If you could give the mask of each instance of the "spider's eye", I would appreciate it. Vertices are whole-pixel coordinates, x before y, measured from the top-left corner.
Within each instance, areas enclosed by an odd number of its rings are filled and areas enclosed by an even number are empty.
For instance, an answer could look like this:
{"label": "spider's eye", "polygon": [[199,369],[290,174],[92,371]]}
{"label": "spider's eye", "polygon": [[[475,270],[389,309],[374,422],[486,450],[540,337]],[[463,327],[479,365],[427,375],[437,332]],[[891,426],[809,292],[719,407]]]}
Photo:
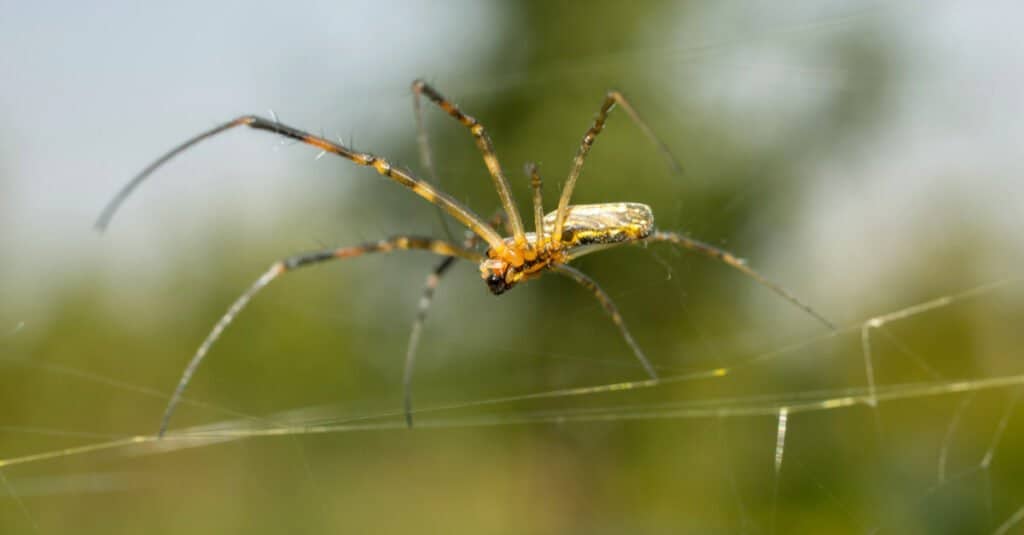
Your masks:
{"label": "spider's eye", "polygon": [[499,295],[505,292],[510,286],[506,282],[504,278],[494,274],[490,274],[485,279],[487,286],[494,295]]}

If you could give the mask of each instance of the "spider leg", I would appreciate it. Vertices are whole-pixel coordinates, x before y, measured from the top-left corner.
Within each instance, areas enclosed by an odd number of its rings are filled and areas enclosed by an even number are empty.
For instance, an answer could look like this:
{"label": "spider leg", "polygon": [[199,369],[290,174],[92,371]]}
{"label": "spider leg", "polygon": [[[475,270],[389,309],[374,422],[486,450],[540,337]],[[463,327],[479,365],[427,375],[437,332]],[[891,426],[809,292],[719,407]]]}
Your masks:
{"label": "spider leg", "polygon": [[533,200],[535,243],[538,250],[543,250],[545,246],[543,222],[544,213],[543,204],[542,182],[537,163],[531,162],[526,165],[526,172],[530,178],[530,183],[533,194]]}
{"label": "spider leg", "polygon": [[617,105],[621,107],[648,138],[655,144],[666,159],[674,172],[681,172],[681,166],[672,154],[665,143],[658,138],[625,97],[619,91],[611,90],[606,95],[593,124],[585,133],[580,146],[574,158],[573,165],[560,197],[552,237],[553,244],[557,246],[560,242],[564,223],[575,184],[582,170],[583,165],[593,143],[603,129],[609,113]]}
{"label": "spider leg", "polygon": [[657,231],[644,240],[648,242],[666,242],[681,246],[704,255],[718,260],[738,270],[774,292],[791,303],[804,311],[834,331],[837,327],[830,321],[782,287],[749,267],[744,260],[729,252],[706,243],[673,232]]}
{"label": "spider leg", "polygon": [[446,257],[438,264],[427,278],[422,295],[419,302],[417,313],[411,328],[403,372],[403,404],[406,423],[408,428],[413,428],[412,403],[412,379],[420,336],[429,309],[433,300],[434,294],[442,276],[454,265],[455,257]]}
{"label": "spider leg", "polygon": [[[441,279],[454,263],[455,257],[450,256],[441,260],[426,279],[416,315],[411,328],[403,373],[403,382],[404,412],[407,426],[410,430],[413,426],[412,405],[412,376],[418,351],[419,340],[429,309],[432,304],[434,295]],[[471,251],[478,243],[478,237],[468,232],[462,247]],[[489,222],[495,228],[501,227],[505,219],[503,212],[498,210]]]}
{"label": "spider leg", "polygon": [[521,264],[522,258],[518,251],[510,249],[498,233],[467,207],[449,195],[409,172],[393,166],[388,160],[372,154],[355,151],[335,142],[265,118],[249,115],[237,118],[200,134],[178,145],[141,171],[114,196],[104,209],[96,223],[96,227],[101,231],[107,227],[119,207],[134,190],[149,176],[172,158],[200,142],[238,126],[246,126],[293,139],[347,159],[360,166],[373,167],[378,173],[391,179],[433,204],[440,207],[484,240],[496,255]]}
{"label": "spider leg", "polygon": [[[428,176],[432,183],[440,187],[441,185],[441,180],[434,165],[433,155],[429,141],[421,107],[419,95],[415,90],[415,81],[413,87],[413,105],[417,131],[417,141],[420,159],[422,166],[427,170]],[[454,237],[446,219],[440,207],[436,207],[436,211],[442,228],[445,235],[450,241],[454,241]]]}
{"label": "spider leg", "polygon": [[654,368],[637,343],[633,338],[616,306],[612,300],[595,281],[580,271],[566,264],[553,264],[552,270],[572,279],[591,292],[596,297],[617,327],[621,334],[652,380],[658,381],[659,377]]}
{"label": "spider leg", "polygon": [[511,227],[514,243],[519,250],[523,251],[528,250],[529,245],[526,240],[524,228],[513,198],[508,181],[500,165],[492,142],[483,125],[479,123],[477,119],[462,112],[457,106],[442,95],[435,89],[422,80],[415,80],[412,85],[414,97],[425,96],[445,112],[470,130],[481,153],[485,164],[492,178],[501,202],[502,206],[506,213]]}
{"label": "spider leg", "polygon": [[441,240],[407,236],[400,236],[356,246],[315,251],[292,256],[275,263],[262,275],[230,306],[228,310],[218,321],[197,350],[184,371],[170,399],[163,415],[158,433],[159,438],[165,434],[174,411],[192,377],[212,346],[225,330],[257,293],[281,275],[299,268],[332,260],[352,258],[372,253],[384,253],[396,250],[425,250],[441,256],[462,258],[477,262],[481,260],[481,256],[475,252]]}

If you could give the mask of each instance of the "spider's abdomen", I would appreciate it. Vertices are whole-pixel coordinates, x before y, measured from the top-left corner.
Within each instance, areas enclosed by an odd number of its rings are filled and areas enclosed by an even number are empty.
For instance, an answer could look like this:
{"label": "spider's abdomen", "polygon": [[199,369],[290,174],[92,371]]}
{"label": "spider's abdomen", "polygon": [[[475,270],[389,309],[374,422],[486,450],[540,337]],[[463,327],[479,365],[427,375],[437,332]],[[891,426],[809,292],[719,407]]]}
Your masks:
{"label": "spider's abdomen", "polygon": [[[569,206],[560,241],[568,248],[572,258],[610,246],[644,239],[651,235],[654,230],[654,216],[649,206],[639,203],[621,202]],[[549,239],[554,230],[556,212],[552,212],[543,217],[545,236]]]}
{"label": "spider's abdomen", "polygon": [[[520,282],[538,276],[549,267],[567,262],[582,255],[618,245],[645,239],[655,231],[652,211],[647,205],[627,202],[568,206],[560,242],[554,246],[552,240],[557,212],[548,213],[543,219],[544,243],[538,244],[536,233],[526,233],[526,239],[536,253],[523,264],[514,266],[504,259],[489,255],[480,263],[480,271],[491,292],[498,296]],[[516,247],[513,236],[504,239],[509,248]]]}

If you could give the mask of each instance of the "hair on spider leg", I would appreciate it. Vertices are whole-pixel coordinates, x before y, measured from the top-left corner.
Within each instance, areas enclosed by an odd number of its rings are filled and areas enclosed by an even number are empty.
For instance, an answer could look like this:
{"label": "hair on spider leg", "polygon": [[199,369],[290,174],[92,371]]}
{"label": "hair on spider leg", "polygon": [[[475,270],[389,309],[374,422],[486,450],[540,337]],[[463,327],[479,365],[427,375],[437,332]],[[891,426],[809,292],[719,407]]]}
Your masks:
{"label": "hair on spider leg", "polygon": [[[289,147],[295,145],[297,142],[294,140],[282,139],[274,145],[274,149],[278,150],[282,147]],[[281,124],[278,116],[272,108],[268,108],[268,114],[270,115],[271,119],[274,124]]]}
{"label": "hair on spider leg", "polygon": [[[327,154],[327,150],[322,150],[314,157],[314,161],[317,161]],[[322,127],[321,126],[319,133],[320,137],[326,139],[326,136]]]}
{"label": "hair on spider leg", "polygon": [[347,146],[350,147],[354,151],[358,151],[358,149],[356,149],[357,144],[356,143],[356,137],[355,133],[353,129],[349,129],[349,142]]}
{"label": "hair on spider leg", "polygon": [[[828,320],[780,286],[751,268],[735,254],[679,234],[656,229],[651,207],[635,202],[615,202],[585,205],[570,205],[572,193],[592,144],[604,128],[608,114],[617,104],[672,163],[675,159],[619,91],[607,92],[593,124],[587,129],[576,152],[555,211],[544,214],[541,177],[536,163],[527,167],[533,198],[533,232],[528,234],[491,139],[483,125],[421,79],[412,83],[415,98],[424,97],[466,128],[478,149],[501,204],[500,217],[487,222],[452,195],[381,156],[353,149],[354,138],[348,146],[272,120],[252,115],[240,116],[179,143],[137,174],[112,197],[95,223],[100,231],[106,228],[121,205],[136,188],[166,162],[200,142],[240,126],[272,133],[335,155],[358,166],[370,168],[432,204],[463,225],[471,236],[464,242],[415,236],[396,236],[351,247],[329,248],[291,256],[275,263],[233,303],[215,325],[187,365],[164,412],[158,435],[162,437],[189,381],[217,339],[259,291],[281,275],[296,269],[329,261],[402,250],[423,250],[444,258],[427,281],[416,322],[421,323],[441,275],[456,258],[476,263],[487,288],[496,295],[551,271],[567,277],[591,293],[600,304],[648,378],[656,383],[660,380],[654,367],[630,332],[611,297],[594,280],[568,263],[586,254],[626,244],[669,243],[719,261],[743,273],[833,329]],[[411,385],[412,365],[422,326],[414,324],[403,377],[406,421],[412,424]],[[504,237],[499,231],[504,225],[508,230]],[[487,247],[480,253],[477,244]]]}

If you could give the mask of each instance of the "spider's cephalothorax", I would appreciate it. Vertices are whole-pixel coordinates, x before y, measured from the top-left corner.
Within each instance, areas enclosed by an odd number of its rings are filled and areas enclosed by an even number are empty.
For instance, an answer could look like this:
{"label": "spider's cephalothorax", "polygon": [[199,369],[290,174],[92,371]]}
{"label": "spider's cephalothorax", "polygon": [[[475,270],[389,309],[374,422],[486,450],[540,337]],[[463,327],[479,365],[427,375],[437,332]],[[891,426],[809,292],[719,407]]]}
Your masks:
{"label": "spider's cephalothorax", "polygon": [[[430,275],[413,326],[407,351],[404,378],[406,421],[412,426],[411,377],[419,335],[433,293],[440,279],[457,258],[479,263],[481,274],[491,292],[499,295],[521,282],[551,270],[574,280],[597,298],[653,382],[659,376],[630,333],[611,298],[589,277],[567,264],[572,260],[594,251],[631,242],[661,242],[675,244],[722,261],[758,281],[831,327],[828,321],[780,287],[759,274],[731,253],[676,233],[655,230],[651,210],[647,205],[626,202],[570,206],[573,189],[593,142],[603,129],[609,112],[616,106],[621,107],[679,171],[678,164],[625,98],[617,91],[608,91],[591,127],[584,134],[561,194],[557,210],[544,216],[541,181],[536,165],[527,166],[533,194],[534,233],[526,232],[507,180],[497,158],[491,139],[482,125],[421,80],[412,84],[422,161],[434,181],[427,181],[375,154],[355,150],[339,143],[269,119],[251,115],[241,116],[199,134],[172,149],[137,174],[107,205],[96,224],[101,229],[105,228],[121,204],[138,185],[170,159],[199,142],[236,127],[244,126],[299,141],[376,171],[441,209],[466,227],[470,235],[463,244],[416,236],[398,236],[351,247],[308,252],[276,262],[230,306],[192,357],[167,404],[158,434],[163,435],[192,375],[218,337],[257,292],[279,276],[294,269],[323,262],[397,250],[425,250],[444,257]],[[496,229],[463,204],[439,188],[420,112],[420,98],[424,96],[469,130],[479,148],[502,205],[501,220],[506,221],[510,236],[504,239]],[[482,242],[488,246],[483,256],[475,249]]]}
{"label": "spider's cephalothorax", "polygon": [[[500,295],[520,282],[539,276],[545,269],[568,262],[583,255],[620,244],[642,240],[649,237],[654,230],[654,218],[650,207],[644,204],[624,202],[569,206],[559,238],[554,240],[558,211],[549,213],[542,220],[542,233],[526,233],[529,249],[519,254],[524,260],[520,265],[516,265],[489,249],[486,257],[480,264],[481,275],[491,292],[496,295]],[[505,242],[510,249],[515,247],[513,238],[506,238]]]}

